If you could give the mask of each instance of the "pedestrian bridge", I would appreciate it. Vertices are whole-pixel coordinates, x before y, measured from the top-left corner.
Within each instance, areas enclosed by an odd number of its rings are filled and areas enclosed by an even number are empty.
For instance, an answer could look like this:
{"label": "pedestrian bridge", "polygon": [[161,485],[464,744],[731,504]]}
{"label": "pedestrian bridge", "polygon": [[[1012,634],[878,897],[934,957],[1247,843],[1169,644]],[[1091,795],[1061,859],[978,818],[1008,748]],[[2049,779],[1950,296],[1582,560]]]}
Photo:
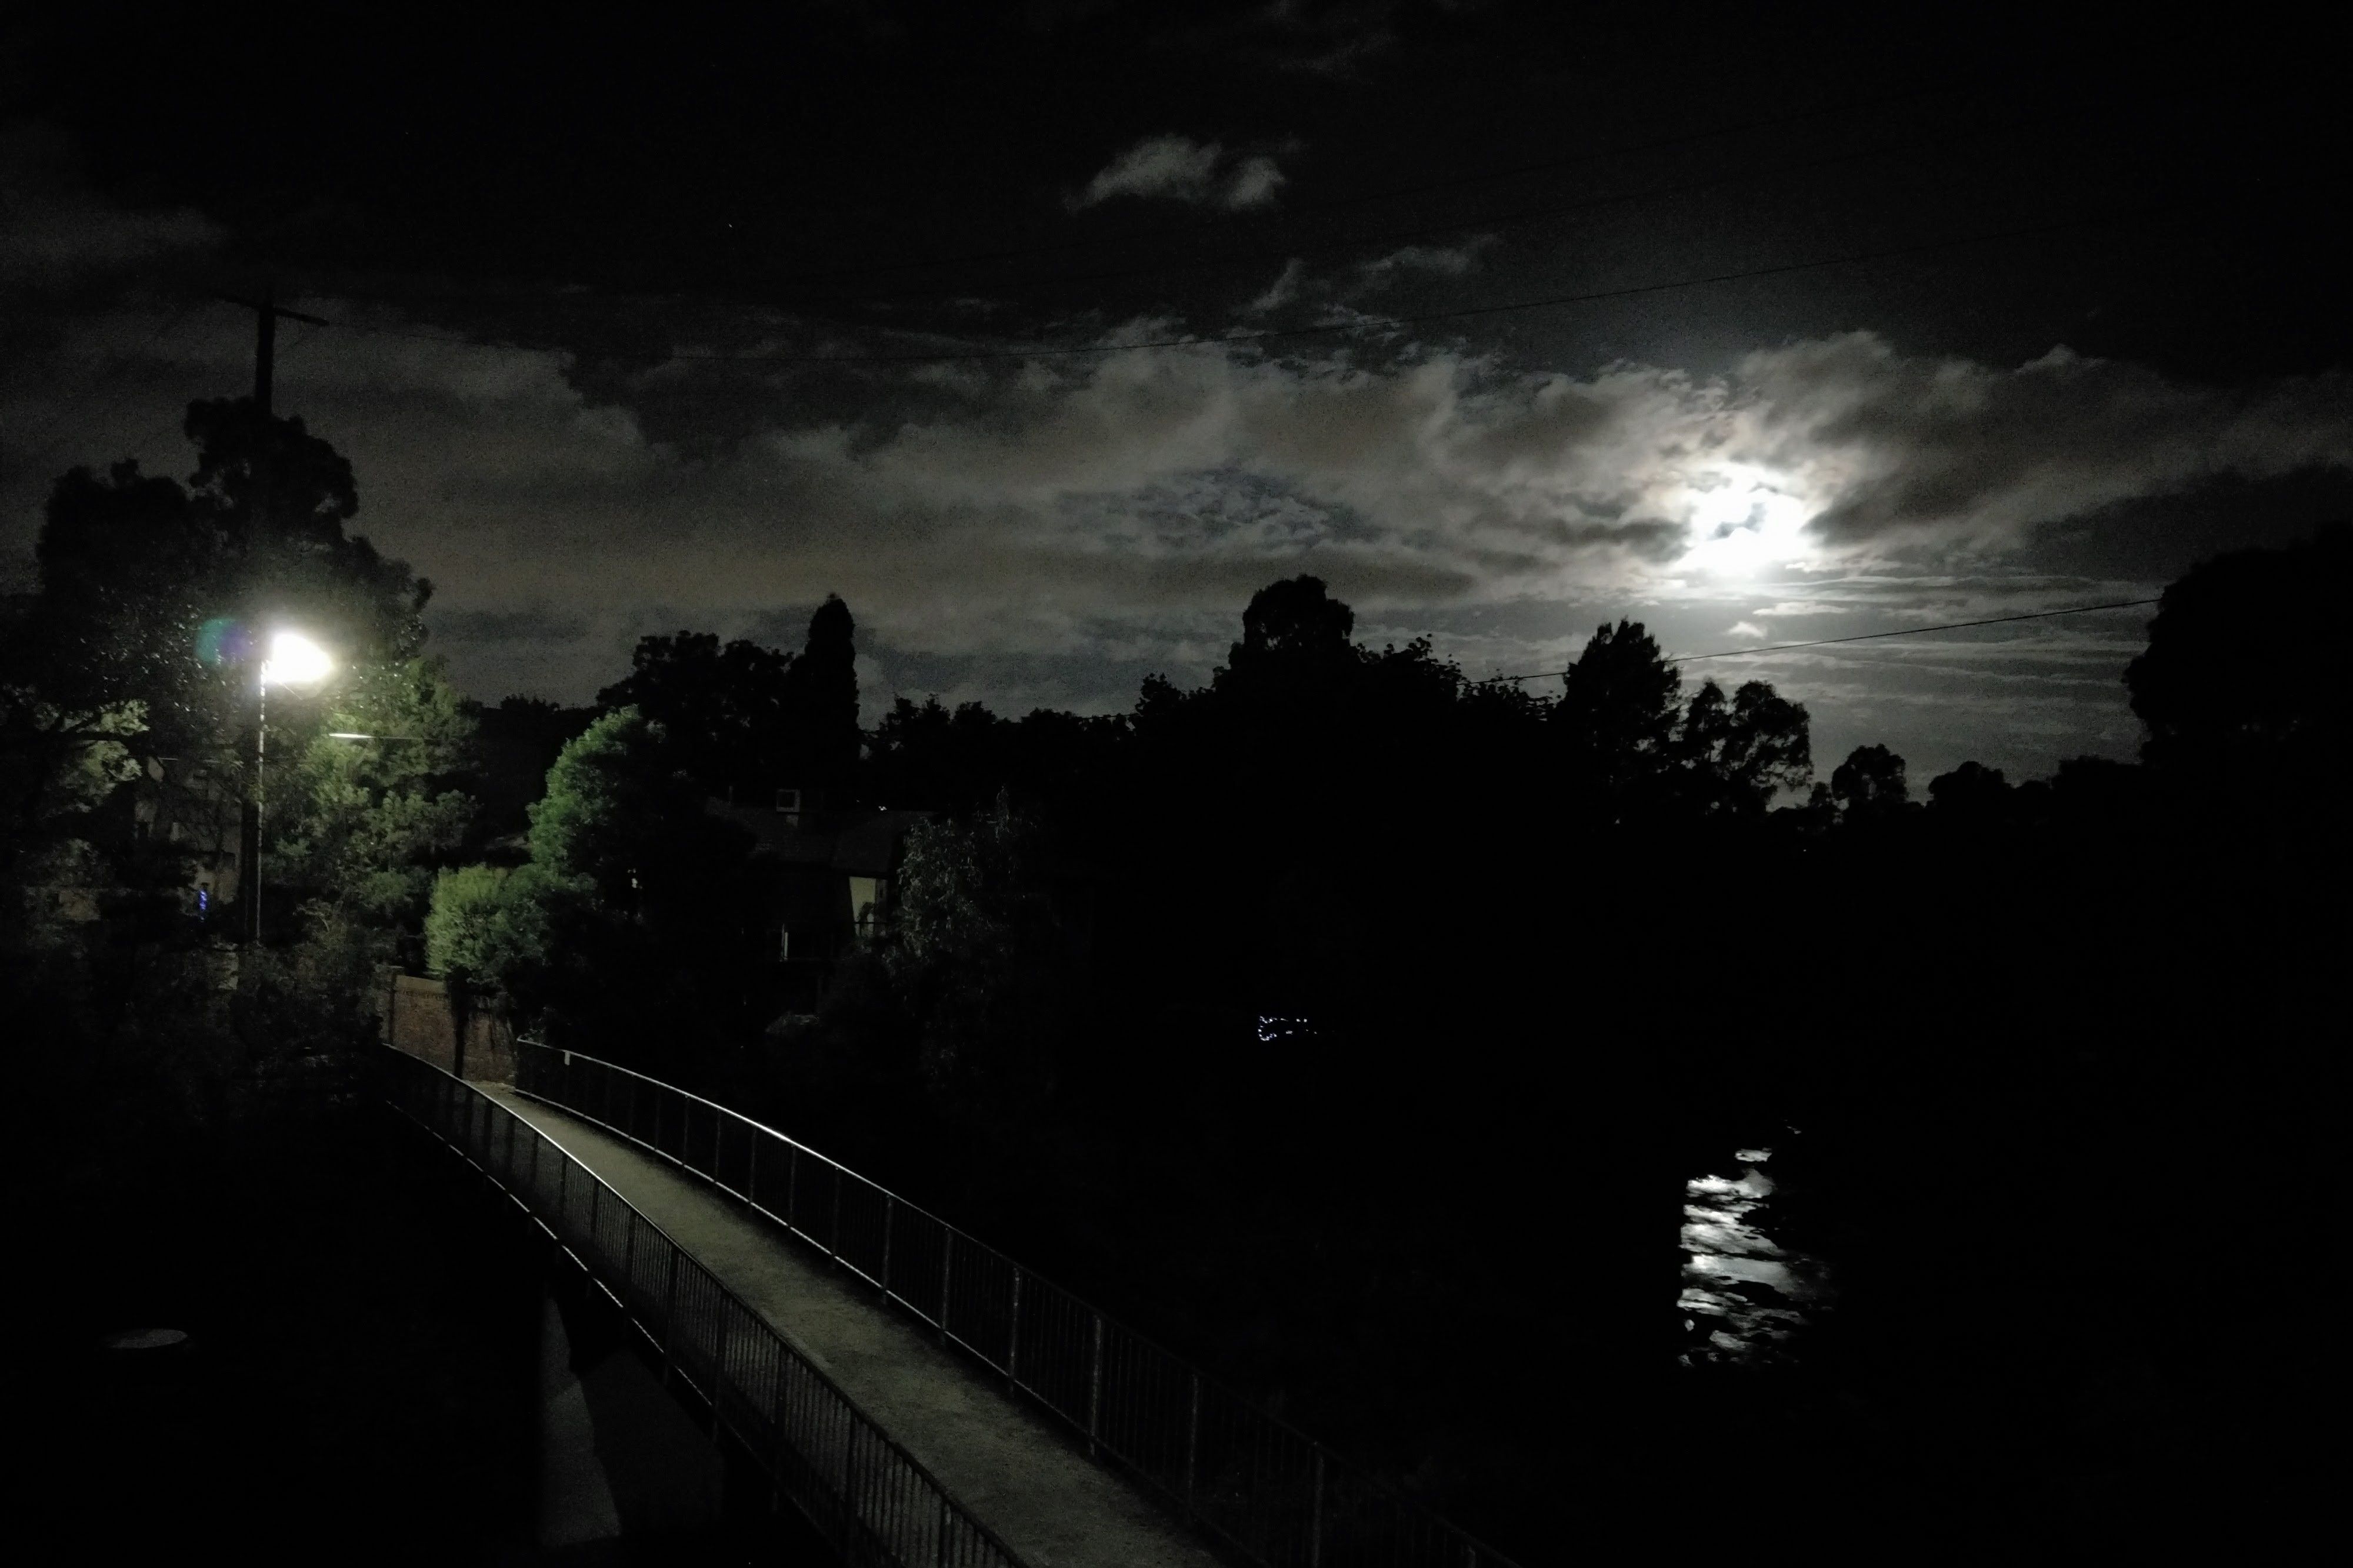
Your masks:
{"label": "pedestrian bridge", "polygon": [[1274,1568],[1512,1568],[1507,1560],[1165,1351],[949,1225],[776,1131],[680,1089],[593,1058],[520,1043],[514,1086],[470,1083],[388,1047],[376,1058],[384,1095],[501,1187],[625,1315],[676,1394],[854,1563],[1123,1568],[1245,1563]]}

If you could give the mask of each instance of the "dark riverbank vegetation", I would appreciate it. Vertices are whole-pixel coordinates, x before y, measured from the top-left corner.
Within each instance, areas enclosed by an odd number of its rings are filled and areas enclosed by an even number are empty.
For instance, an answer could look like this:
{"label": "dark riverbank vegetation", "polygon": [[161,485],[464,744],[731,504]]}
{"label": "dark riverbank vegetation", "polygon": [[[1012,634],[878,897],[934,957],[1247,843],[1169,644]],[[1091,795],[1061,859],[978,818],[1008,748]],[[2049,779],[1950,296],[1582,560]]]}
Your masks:
{"label": "dark riverbank vegetation", "polygon": [[[717,1098],[830,1152],[1102,1303],[1530,1563],[1558,1556],[1559,1514],[1677,1540],[1716,1513],[1817,1550],[1873,1541],[1912,1561],[1961,1542],[2075,1541],[2278,1515],[2321,1481],[2300,1437],[2311,1348],[2295,1282],[2313,1245],[2345,933],[2347,699],[2321,645],[2353,533],[2215,558],[2168,587],[2125,693],[2147,732],[2139,762],[2077,757],[2023,781],[1973,763],[1920,781],[1883,746],[1814,758],[1806,710],[1758,679],[1726,686],[1679,670],[1637,622],[1601,626],[1557,685],[1475,681],[1420,641],[1373,648],[1314,575],[1263,587],[1207,686],[1146,680],[1131,712],[1104,716],[860,700],[852,608],[828,597],[796,651],[690,632],[646,639],[594,711],[462,700],[425,647],[426,583],[352,532],[359,481],[326,440],[237,401],[189,410],[197,468],[185,484],[121,467],[58,480],[40,543],[40,584],[0,629],[7,1000],[18,1049],[7,1149],[44,1190],[97,1192],[142,1148],[228,1142],[351,1100],[387,968],[432,969],[459,1005]],[[1767,1129],[1796,1125],[1772,1223],[1838,1270],[1839,1302],[1773,1367],[1684,1366],[1676,1237],[1686,1180]],[[338,679],[269,707],[260,942],[232,946],[223,830],[247,793],[247,637],[286,618],[335,649]]]}

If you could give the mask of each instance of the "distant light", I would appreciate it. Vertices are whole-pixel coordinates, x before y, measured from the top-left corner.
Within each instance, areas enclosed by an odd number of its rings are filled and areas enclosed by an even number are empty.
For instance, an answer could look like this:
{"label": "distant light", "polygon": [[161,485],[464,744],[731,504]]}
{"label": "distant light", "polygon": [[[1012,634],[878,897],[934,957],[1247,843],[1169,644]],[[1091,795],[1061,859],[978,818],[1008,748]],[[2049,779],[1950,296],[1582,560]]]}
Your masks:
{"label": "distant light", "polygon": [[332,670],[332,661],[328,653],[312,640],[294,631],[279,631],[271,639],[269,656],[261,668],[260,679],[263,686],[312,686],[324,679]]}

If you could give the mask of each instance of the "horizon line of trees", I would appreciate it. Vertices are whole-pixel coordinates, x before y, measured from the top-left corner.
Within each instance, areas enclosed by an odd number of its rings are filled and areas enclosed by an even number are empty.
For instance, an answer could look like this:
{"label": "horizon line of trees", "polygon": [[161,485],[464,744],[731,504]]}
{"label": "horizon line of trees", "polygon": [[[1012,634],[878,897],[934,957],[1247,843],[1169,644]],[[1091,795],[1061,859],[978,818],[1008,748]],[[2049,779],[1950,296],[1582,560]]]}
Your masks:
{"label": "horizon line of trees", "polygon": [[[2306,647],[2348,552],[2343,524],[2288,550],[2225,555],[2171,585],[2126,684],[2149,734],[2142,765],[2071,758],[2047,781],[2019,783],[1968,761],[1912,795],[1903,758],[1866,744],[1816,778],[1808,711],[1761,680],[1691,688],[1640,622],[1600,625],[1550,696],[1467,677],[1424,637],[1376,649],[1354,641],[1354,613],[1312,574],[1281,579],[1252,595],[1226,658],[1198,689],[1147,677],[1129,713],[1094,716],[901,699],[862,728],[850,606],[828,595],[797,653],[691,630],[644,638],[592,714],[520,698],[489,707],[459,698],[424,644],[428,583],[347,530],[360,500],[349,462],[295,418],[258,419],[246,398],[192,404],[185,426],[198,460],[185,485],[122,464],[59,479],[38,541],[39,592],[8,618],[0,701],[8,944],[64,961],[58,890],[97,886],[129,948],[189,946],[184,857],[138,826],[132,778],[165,785],[195,758],[219,779],[240,779],[251,639],[270,618],[291,613],[339,648],[341,676],[319,695],[272,700],[272,782],[262,879],[273,894],[268,946],[309,976],[353,976],[428,948],[533,1015],[555,1006],[651,1031],[657,1018],[741,1040],[758,1035],[759,987],[723,979],[725,965],[755,963],[750,911],[766,894],[741,831],[712,821],[702,802],[799,786],[839,805],[922,808],[950,819],[917,835],[915,855],[982,865],[976,833],[1025,845],[1000,876],[1034,883],[1075,865],[1110,888],[1094,912],[1115,929],[1105,951],[1131,984],[1168,954],[1243,973],[1239,990],[1333,992],[1378,965],[1380,909],[1400,928],[1481,896],[1398,844],[1451,821],[1472,832],[1545,823],[1613,878],[1721,847],[1900,835],[1909,820],[1984,833],[2063,830],[2197,799],[2211,816],[2316,817],[2345,766],[2343,704]],[[617,1008],[586,977],[634,972],[667,1002]],[[1240,953],[1203,954],[1202,932],[1245,926]],[[495,907],[518,897],[532,906],[496,935]],[[401,744],[339,742],[332,731],[402,736]]]}

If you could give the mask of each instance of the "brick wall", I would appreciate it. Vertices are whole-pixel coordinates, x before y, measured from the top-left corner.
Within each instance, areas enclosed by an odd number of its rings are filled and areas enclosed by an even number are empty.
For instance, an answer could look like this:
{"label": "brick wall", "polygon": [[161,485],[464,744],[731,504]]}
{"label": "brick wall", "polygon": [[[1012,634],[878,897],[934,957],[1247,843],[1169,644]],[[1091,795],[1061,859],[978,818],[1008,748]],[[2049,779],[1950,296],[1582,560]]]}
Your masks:
{"label": "brick wall", "polygon": [[[376,1005],[385,1039],[396,1047],[448,1070],[454,1068],[456,1028],[445,986],[439,978],[385,971],[379,974]],[[469,1023],[464,1076],[470,1080],[512,1083],[515,1075],[512,1032],[491,998],[480,998]]]}

